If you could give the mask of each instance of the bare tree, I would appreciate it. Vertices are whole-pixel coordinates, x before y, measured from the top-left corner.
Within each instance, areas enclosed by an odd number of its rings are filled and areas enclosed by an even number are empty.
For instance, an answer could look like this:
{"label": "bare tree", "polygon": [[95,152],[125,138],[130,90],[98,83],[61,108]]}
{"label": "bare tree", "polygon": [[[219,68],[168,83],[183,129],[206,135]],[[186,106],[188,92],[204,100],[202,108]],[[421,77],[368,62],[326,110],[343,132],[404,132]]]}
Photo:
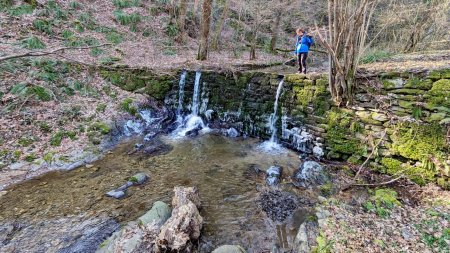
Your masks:
{"label": "bare tree", "polygon": [[200,43],[198,53],[197,60],[206,60],[207,58],[208,48],[208,44],[210,29],[211,18],[212,0],[203,0],[202,11],[201,31],[200,36]]}
{"label": "bare tree", "polygon": [[178,25],[178,26],[180,33],[181,42],[183,42],[184,43],[186,39],[186,32],[185,25],[187,9],[187,0],[180,0],[179,5]]}
{"label": "bare tree", "polygon": [[[368,31],[373,14],[378,0],[328,0],[328,4],[329,34],[327,40],[319,31],[318,35],[321,43],[326,47],[329,54],[330,66],[329,74],[330,78],[330,88],[333,99],[337,105],[347,104],[352,102],[352,98],[355,82],[355,76],[359,60],[365,44]],[[319,30],[317,25],[315,29]]]}
{"label": "bare tree", "polygon": [[[378,12],[375,18],[375,26],[378,31],[376,42],[382,43],[388,41],[390,50],[395,51],[412,52],[418,49],[428,48],[430,44],[443,42],[449,44],[450,37],[450,33],[448,33],[450,16],[450,0],[430,0],[426,1],[418,0],[385,0]],[[386,44],[382,47],[386,48]]]}
{"label": "bare tree", "polygon": [[213,50],[217,50],[219,46],[219,43],[224,25],[226,20],[227,19],[230,5],[230,0],[225,0],[223,10],[217,24],[213,37],[211,45],[211,47]]}

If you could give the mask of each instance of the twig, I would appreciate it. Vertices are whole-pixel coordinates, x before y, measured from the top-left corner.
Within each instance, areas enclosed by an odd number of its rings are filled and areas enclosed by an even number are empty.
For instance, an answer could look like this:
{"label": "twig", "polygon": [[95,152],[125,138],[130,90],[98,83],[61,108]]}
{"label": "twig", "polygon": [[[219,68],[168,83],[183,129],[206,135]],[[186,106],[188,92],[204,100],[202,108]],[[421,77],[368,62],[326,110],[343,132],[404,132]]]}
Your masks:
{"label": "twig", "polygon": [[112,45],[109,43],[104,43],[106,44],[94,45],[96,46],[78,47],[63,47],[50,51],[31,51],[21,54],[13,55],[2,57],[0,58],[0,62],[5,61],[11,59],[27,57],[36,57],[41,56],[52,55],[52,54],[60,56],[58,52],[66,50],[83,50],[101,47]]}
{"label": "twig", "polygon": [[355,181],[359,175],[362,171],[364,167],[367,163],[372,157],[374,155],[375,151],[377,148],[381,143],[385,137],[387,132],[387,130],[385,130],[382,137],[380,139],[378,143],[372,148],[372,152],[370,154],[364,162],[359,168],[354,178]]}
{"label": "twig", "polygon": [[385,182],[369,184],[352,184],[349,186],[378,186],[391,184],[399,180],[405,176],[402,175],[398,177]]}

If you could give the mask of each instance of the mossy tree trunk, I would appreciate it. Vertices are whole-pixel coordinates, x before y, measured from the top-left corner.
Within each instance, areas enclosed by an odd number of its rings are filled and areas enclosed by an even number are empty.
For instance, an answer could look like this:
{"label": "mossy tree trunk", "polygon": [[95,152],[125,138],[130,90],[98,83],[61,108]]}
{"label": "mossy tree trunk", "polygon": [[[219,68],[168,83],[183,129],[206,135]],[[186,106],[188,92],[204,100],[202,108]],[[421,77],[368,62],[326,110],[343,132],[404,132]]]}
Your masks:
{"label": "mossy tree trunk", "polygon": [[206,60],[207,58],[208,48],[208,44],[210,29],[211,18],[212,0],[203,0],[202,11],[201,31],[200,36],[200,43],[198,53],[197,60]]}

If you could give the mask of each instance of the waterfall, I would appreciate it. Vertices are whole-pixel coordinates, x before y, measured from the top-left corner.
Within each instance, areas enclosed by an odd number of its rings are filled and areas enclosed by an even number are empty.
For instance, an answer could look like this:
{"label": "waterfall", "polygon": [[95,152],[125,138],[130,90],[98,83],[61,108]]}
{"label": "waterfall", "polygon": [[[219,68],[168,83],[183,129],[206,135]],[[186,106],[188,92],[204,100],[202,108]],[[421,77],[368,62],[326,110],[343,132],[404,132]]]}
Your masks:
{"label": "waterfall", "polygon": [[258,148],[264,151],[282,151],[282,147],[281,145],[277,143],[277,128],[276,126],[278,119],[277,113],[278,109],[278,104],[279,96],[280,96],[284,81],[284,79],[282,79],[279,83],[276,94],[275,99],[274,106],[274,110],[272,114],[270,115],[268,124],[271,132],[271,137],[269,141],[266,141],[262,143]]}
{"label": "waterfall", "polygon": [[194,91],[192,100],[191,113],[196,116],[198,115],[199,109],[199,100],[200,86],[200,82],[201,72],[197,70],[196,74],[194,87]]}
{"label": "waterfall", "polygon": [[181,123],[182,119],[182,113],[184,96],[184,92],[185,84],[187,73],[186,71],[183,71],[180,78],[179,84],[178,103],[177,111],[176,112],[177,122]]}
{"label": "waterfall", "polygon": [[270,116],[270,120],[269,125],[270,123],[270,129],[272,133],[271,135],[270,142],[276,142],[276,137],[277,131],[276,124],[278,120],[277,112],[278,110],[278,102],[281,91],[283,86],[284,80],[285,79],[282,79],[279,84],[277,89],[276,98],[275,96],[274,110],[273,114]]}
{"label": "waterfall", "polygon": [[[197,70],[195,79],[193,97],[192,96],[191,113],[183,118],[181,114],[182,102],[182,98],[179,102],[178,109],[180,109],[180,113],[177,112],[177,122],[179,123],[178,128],[174,131],[173,136],[176,137],[181,137],[185,136],[193,131],[198,132],[202,130],[207,132],[209,129],[204,123],[202,119],[199,115],[199,110],[201,101],[200,96],[200,89],[201,91],[200,82],[201,72]],[[180,92],[179,98],[184,94],[184,90],[186,74],[184,71],[180,79],[180,89],[179,94]],[[204,103],[205,110],[208,102],[206,99],[201,103]]]}

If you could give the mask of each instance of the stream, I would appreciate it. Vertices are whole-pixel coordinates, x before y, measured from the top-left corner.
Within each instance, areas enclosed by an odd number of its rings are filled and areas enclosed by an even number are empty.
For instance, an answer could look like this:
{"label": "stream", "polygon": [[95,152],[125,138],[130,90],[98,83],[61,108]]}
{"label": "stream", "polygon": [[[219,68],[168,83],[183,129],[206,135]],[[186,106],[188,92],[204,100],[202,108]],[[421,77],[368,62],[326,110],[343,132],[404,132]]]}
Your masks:
{"label": "stream", "polygon": [[[87,252],[92,251],[119,226],[135,219],[149,210],[155,201],[160,200],[170,204],[174,186],[196,186],[199,190],[202,206],[200,212],[205,222],[198,248],[198,252],[210,252],[213,248],[223,244],[239,244],[250,252],[262,252],[276,245],[286,248],[296,234],[296,230],[309,211],[301,206],[289,218],[282,222],[270,220],[259,207],[260,192],[269,187],[265,184],[264,176],[250,173],[257,168],[265,172],[272,165],[282,166],[284,182],[288,180],[301,163],[296,152],[286,150],[281,153],[265,153],[258,150],[259,140],[250,138],[228,138],[218,134],[210,133],[191,138],[173,138],[169,136],[162,136],[152,142],[163,147],[158,153],[146,154],[144,148],[133,153],[136,143],[142,143],[142,139],[130,139],[120,144],[103,158],[89,166],[85,166],[69,171],[55,171],[10,187],[0,198],[0,239],[2,252]],[[129,188],[125,198],[119,200],[105,196],[105,193],[121,185],[137,172],[144,172],[151,178],[143,185]],[[296,196],[308,194],[305,190],[301,192],[294,187],[282,183],[283,190]]]}

